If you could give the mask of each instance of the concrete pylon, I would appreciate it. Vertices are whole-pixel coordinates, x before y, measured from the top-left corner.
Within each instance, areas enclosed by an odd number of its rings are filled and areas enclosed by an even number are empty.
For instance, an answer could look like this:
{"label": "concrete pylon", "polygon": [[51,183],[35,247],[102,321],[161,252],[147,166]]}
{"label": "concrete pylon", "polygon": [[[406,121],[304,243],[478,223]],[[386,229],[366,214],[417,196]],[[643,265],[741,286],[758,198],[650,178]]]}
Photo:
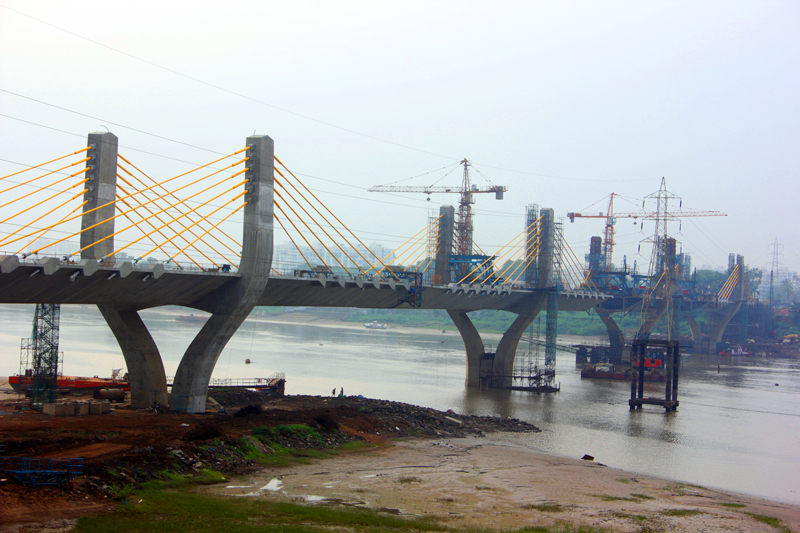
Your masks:
{"label": "concrete pylon", "polygon": [[[88,135],[88,147],[87,156],[91,158],[86,175],[89,180],[86,185],[87,191],[84,195],[85,202],[81,221],[80,256],[82,260],[96,260],[108,257],[114,250],[114,223],[116,191],[118,137],[109,132],[96,132]],[[152,406],[155,401],[165,406],[168,398],[165,373],[158,348],[136,310],[116,305],[98,305],[99,310],[117,339],[126,362],[131,390],[131,403],[133,408],[144,408]]]}
{"label": "concrete pylon", "polygon": [[437,248],[434,267],[433,284],[449,284],[452,280],[451,268],[449,256],[452,252],[453,244],[454,228],[455,208],[452,206],[441,206],[439,211],[440,215],[439,224],[439,229],[437,241]]}
{"label": "concrete pylon", "polygon": [[176,373],[170,398],[170,410],[187,413],[204,413],[209,381],[218,358],[227,343],[255,306],[268,281],[272,262],[273,242],[274,143],[268,136],[253,136],[247,138],[248,169],[245,175],[247,179],[245,200],[242,256],[235,285],[225,290],[214,304],[212,314],[186,351]]}
{"label": "concrete pylon", "polygon": [[[116,190],[118,137],[109,132],[103,133],[97,132],[88,135],[88,147],[87,156],[91,158],[87,165],[89,169],[86,174],[87,179],[86,188],[81,226],[82,233],[80,237],[81,259],[93,259],[105,257],[114,250],[114,223]],[[100,243],[90,246],[104,238]]]}
{"label": "concrete pylon", "polygon": [[[727,326],[732,319],[740,310],[743,304],[747,306],[747,301],[749,294],[745,261],[743,256],[737,255],[735,264],[739,267],[739,277],[737,283],[732,292],[730,298],[726,304],[711,315],[712,319],[709,324],[709,349],[713,349],[718,352],[721,347],[721,340]],[[733,266],[732,260],[730,265]]]}

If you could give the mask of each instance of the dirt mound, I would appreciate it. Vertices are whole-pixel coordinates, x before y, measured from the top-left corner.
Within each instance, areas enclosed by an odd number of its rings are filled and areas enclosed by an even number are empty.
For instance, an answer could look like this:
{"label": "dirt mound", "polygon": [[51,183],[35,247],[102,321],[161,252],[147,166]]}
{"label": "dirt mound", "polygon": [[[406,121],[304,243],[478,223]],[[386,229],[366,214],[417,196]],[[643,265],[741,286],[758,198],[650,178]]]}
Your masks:
{"label": "dirt mound", "polygon": [[[111,414],[62,418],[23,412],[0,417],[0,444],[6,445],[6,455],[46,458],[83,457],[84,475],[65,488],[35,489],[14,484],[4,476],[0,484],[0,516],[14,517],[14,523],[53,518],[56,506],[64,516],[75,516],[108,508],[115,494],[124,487],[159,478],[165,470],[188,475],[198,474],[207,469],[234,474],[250,472],[259,467],[250,458],[253,453],[274,454],[260,439],[266,439],[292,451],[295,456],[308,457],[303,450],[337,446],[357,439],[377,444],[389,437],[455,437],[494,431],[539,431],[534,426],[517,420],[460,415],[401,403],[353,397],[272,396],[239,388],[225,391],[215,390],[209,395],[225,407],[246,407],[247,416],[235,416],[158,414],[121,408],[114,408]],[[53,492],[59,498],[40,497]]]}

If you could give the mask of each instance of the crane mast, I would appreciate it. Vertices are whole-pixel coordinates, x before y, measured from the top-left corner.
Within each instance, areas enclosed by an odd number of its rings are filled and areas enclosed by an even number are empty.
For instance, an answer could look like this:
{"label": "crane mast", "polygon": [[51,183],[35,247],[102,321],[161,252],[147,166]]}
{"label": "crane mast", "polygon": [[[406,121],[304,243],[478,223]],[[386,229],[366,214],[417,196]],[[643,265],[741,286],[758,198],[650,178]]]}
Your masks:
{"label": "crane mast", "polygon": [[480,187],[471,183],[469,170],[471,163],[465,158],[458,164],[463,165],[463,178],[460,186],[400,186],[384,185],[371,187],[367,192],[391,192],[432,194],[433,193],[460,193],[460,199],[455,226],[454,247],[453,254],[467,256],[472,254],[473,220],[471,205],[475,203],[474,194],[481,193],[495,193],[495,199],[503,200],[503,193],[507,191],[507,187],[493,185],[486,187]]}

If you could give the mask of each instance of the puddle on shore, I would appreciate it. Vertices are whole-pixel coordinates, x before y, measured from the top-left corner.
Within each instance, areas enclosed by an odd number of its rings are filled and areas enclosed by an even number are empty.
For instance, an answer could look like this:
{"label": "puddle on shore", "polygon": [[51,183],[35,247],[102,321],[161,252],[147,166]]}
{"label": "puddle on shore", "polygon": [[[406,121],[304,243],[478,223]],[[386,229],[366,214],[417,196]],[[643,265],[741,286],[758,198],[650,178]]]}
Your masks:
{"label": "puddle on shore", "polygon": [[283,486],[283,482],[277,478],[272,478],[268,483],[268,484],[260,488],[259,491],[274,491],[272,492],[279,491]]}

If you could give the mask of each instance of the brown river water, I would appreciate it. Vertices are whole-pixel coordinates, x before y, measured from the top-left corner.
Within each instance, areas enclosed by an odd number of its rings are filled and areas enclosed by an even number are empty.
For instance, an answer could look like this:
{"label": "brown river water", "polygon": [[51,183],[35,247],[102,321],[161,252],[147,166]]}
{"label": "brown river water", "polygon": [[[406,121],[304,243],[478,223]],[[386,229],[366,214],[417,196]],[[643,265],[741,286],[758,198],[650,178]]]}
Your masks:
{"label": "brown river water", "polygon": [[[247,320],[221,354],[213,378],[265,377],[275,372],[286,372],[288,394],[329,395],[334,387],[346,394],[393,400],[463,413],[514,417],[536,424],[544,431],[528,436],[525,445],[536,451],[577,459],[587,453],[608,466],[664,478],[800,504],[800,360],[687,355],[683,359],[679,411],[670,414],[654,407],[632,412],[626,407],[630,391],[628,383],[581,379],[572,353],[558,352],[557,379],[562,391],[545,395],[525,392],[497,390],[481,392],[464,388],[465,356],[459,335],[451,331],[412,330],[390,326],[388,330],[369,330],[357,323],[281,323],[268,319]],[[115,339],[94,307],[62,306],[61,349],[65,354],[64,374],[109,376],[111,369],[125,366]],[[175,315],[192,311],[152,310],[141,313],[161,351],[167,375],[174,375],[182,354],[201,324],[175,321]],[[18,373],[20,338],[30,336],[34,307],[27,305],[0,305],[0,376]],[[647,384],[653,396],[663,390],[663,384]],[[528,351],[522,342],[519,350]]]}

